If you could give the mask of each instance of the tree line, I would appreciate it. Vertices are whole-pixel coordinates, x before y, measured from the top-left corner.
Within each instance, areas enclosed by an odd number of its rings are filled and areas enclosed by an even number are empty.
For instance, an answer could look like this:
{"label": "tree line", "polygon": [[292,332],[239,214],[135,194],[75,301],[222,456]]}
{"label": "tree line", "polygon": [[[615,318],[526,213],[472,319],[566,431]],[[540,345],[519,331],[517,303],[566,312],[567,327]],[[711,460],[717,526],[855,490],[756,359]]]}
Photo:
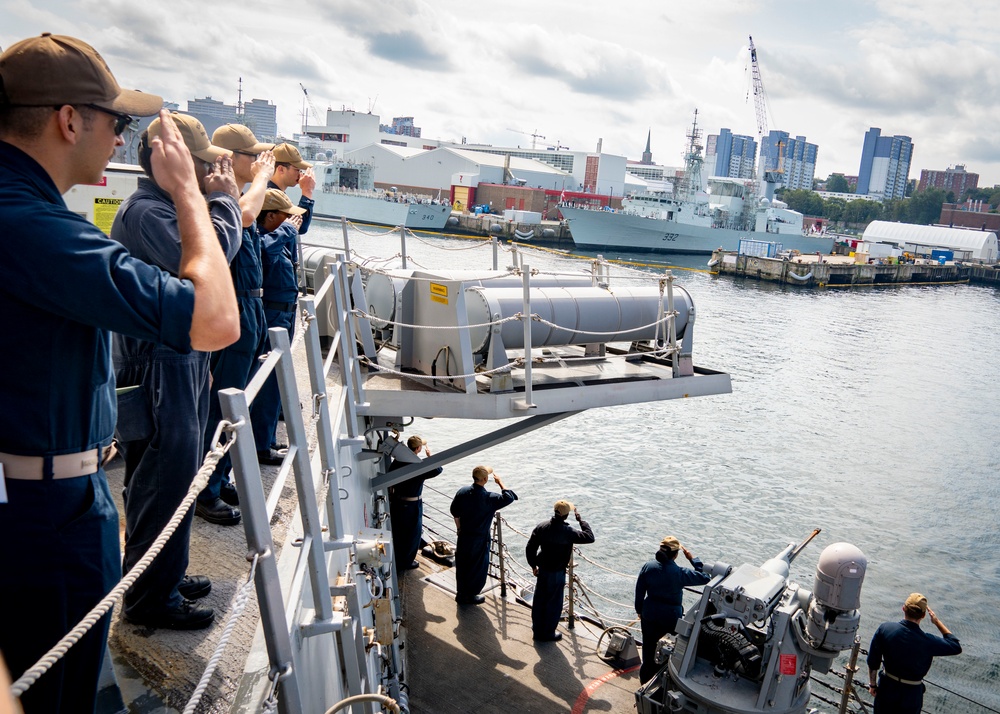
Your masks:
{"label": "tree line", "polygon": [[[902,199],[879,202],[859,198],[851,200],[839,198],[824,199],[813,191],[805,189],[779,191],[776,195],[792,209],[809,216],[825,218],[833,223],[865,225],[875,220],[882,220],[927,225],[939,222],[943,203],[956,203],[954,193],[935,188],[929,188]],[[962,200],[984,200],[984,211],[988,202],[990,211],[995,211],[1000,202],[1000,185],[990,188],[972,189],[964,193]],[[839,183],[833,182],[838,188],[831,188],[828,179],[827,190],[839,190]],[[831,179],[844,178],[834,174]]]}

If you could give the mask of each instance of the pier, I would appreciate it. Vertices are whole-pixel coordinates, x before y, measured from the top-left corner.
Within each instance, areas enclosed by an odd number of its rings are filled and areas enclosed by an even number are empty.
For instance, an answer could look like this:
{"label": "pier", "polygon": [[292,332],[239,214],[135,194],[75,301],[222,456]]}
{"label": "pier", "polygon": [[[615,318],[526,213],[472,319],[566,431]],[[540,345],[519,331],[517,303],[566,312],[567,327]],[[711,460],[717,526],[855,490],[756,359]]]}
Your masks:
{"label": "pier", "polygon": [[867,287],[893,285],[915,285],[969,283],[972,270],[987,271],[992,274],[994,284],[1000,284],[1000,273],[990,268],[976,267],[950,262],[943,264],[926,260],[910,263],[859,263],[854,256],[834,255],[804,255],[769,258],[715,250],[709,264],[718,274],[749,278],[801,287]]}

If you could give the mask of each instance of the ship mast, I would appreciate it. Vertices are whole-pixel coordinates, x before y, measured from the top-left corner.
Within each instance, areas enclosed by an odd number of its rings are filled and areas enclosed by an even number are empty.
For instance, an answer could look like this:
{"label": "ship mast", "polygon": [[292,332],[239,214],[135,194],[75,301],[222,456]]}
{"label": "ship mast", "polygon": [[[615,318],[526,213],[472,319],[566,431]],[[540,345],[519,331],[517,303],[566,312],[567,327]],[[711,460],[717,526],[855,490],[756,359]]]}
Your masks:
{"label": "ship mast", "polygon": [[685,167],[684,178],[680,183],[679,200],[694,200],[697,193],[703,190],[703,176],[702,171],[703,163],[701,137],[701,132],[697,124],[698,110],[695,108],[692,128],[687,136],[688,142],[687,151],[685,155]]}

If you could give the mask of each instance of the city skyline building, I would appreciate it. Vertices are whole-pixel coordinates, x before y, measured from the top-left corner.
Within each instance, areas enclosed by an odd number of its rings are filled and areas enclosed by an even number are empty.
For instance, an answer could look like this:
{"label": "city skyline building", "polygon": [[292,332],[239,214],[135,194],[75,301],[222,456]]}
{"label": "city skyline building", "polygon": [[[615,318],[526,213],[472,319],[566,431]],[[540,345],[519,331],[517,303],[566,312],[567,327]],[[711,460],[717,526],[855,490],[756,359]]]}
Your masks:
{"label": "city skyline building", "polygon": [[188,100],[186,113],[193,115],[203,124],[210,137],[219,126],[231,123],[241,123],[249,127],[259,141],[266,142],[273,142],[278,134],[276,118],[277,107],[268,100],[256,98],[249,102],[244,103],[242,116],[236,105],[229,105],[209,97]]}
{"label": "city skyline building", "polygon": [[708,135],[706,142],[705,164],[709,172],[708,176],[716,176],[743,179],[753,179],[755,175],[755,161],[757,153],[757,141],[751,136],[733,134],[729,128],[721,128],[719,134]]}
{"label": "city skyline building", "polygon": [[792,138],[787,131],[771,130],[767,136],[763,138],[760,151],[762,163],[765,171],[776,171],[781,169],[783,176],[781,185],[789,189],[801,189],[812,190],[818,153],[818,145],[807,141],[802,135]]}
{"label": "city skyline building", "polygon": [[960,201],[967,190],[978,188],[979,174],[966,171],[966,164],[958,164],[943,171],[922,169],[916,191],[923,191],[929,188],[935,188],[952,192],[956,201]]}
{"label": "city skyline building", "polygon": [[906,135],[881,136],[881,128],[871,127],[865,134],[859,171],[856,193],[877,196],[884,199],[900,199],[905,198],[913,149],[912,139]]}
{"label": "city skyline building", "polygon": [[414,117],[411,116],[407,117],[393,117],[391,125],[384,125],[380,124],[379,129],[382,133],[385,133],[416,138],[421,138],[422,129],[414,125]]}
{"label": "city skyline building", "polygon": [[243,121],[254,133],[259,142],[273,143],[278,135],[276,116],[277,107],[266,99],[253,98],[250,102],[244,103],[243,110]]}

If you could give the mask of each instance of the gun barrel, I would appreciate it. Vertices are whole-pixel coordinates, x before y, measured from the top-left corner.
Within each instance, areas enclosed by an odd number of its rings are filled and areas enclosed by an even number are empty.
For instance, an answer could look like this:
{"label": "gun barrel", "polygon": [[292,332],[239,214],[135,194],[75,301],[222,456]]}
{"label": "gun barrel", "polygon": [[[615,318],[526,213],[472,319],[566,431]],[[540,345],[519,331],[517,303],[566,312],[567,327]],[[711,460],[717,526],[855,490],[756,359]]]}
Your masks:
{"label": "gun barrel", "polygon": [[796,546],[788,546],[793,549],[788,553],[787,562],[791,563],[798,555],[815,537],[821,533],[821,529],[817,528],[812,531],[803,541]]}

